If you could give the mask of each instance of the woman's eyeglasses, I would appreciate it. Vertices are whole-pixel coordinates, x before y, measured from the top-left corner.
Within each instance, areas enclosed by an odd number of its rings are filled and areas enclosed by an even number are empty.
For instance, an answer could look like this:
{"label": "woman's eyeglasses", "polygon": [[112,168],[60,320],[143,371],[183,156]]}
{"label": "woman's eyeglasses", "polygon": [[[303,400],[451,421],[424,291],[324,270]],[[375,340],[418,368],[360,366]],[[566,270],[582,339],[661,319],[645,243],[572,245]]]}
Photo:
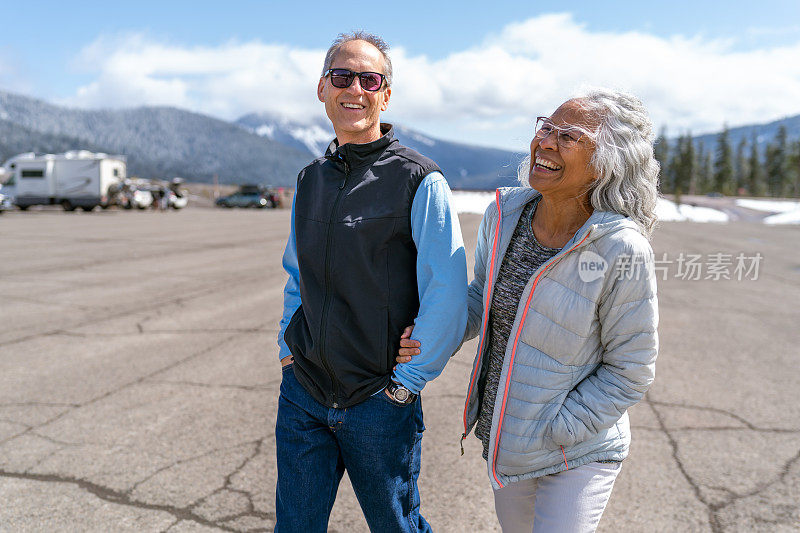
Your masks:
{"label": "woman's eyeglasses", "polygon": [[349,87],[357,75],[361,88],[366,91],[373,92],[378,91],[382,86],[385,79],[385,75],[374,72],[356,72],[346,69],[337,68],[327,70],[323,76],[330,76],[331,83],[334,87],[343,89]]}
{"label": "woman's eyeglasses", "polygon": [[568,149],[574,147],[584,136],[593,137],[590,133],[577,126],[570,125],[562,126],[557,126],[547,117],[537,117],[535,133],[535,137],[542,140],[549,136],[551,133],[556,132],[556,140],[558,145],[562,148]]}

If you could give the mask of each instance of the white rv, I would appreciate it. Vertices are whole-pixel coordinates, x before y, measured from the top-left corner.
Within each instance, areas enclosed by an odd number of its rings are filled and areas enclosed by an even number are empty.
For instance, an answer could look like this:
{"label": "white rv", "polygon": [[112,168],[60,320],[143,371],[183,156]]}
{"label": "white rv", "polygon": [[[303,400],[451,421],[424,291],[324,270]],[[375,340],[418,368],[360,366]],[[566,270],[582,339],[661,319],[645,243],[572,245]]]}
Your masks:
{"label": "white rv", "polygon": [[124,156],[95,153],[84,151],[71,151],[63,154],[51,154],[36,156],[32,153],[16,156],[4,164],[5,168],[13,172],[16,188],[14,201],[19,208],[24,210],[33,205],[59,204],[69,212],[79,207],[88,212],[98,206],[107,207],[115,202],[115,195],[126,175],[126,160]]}

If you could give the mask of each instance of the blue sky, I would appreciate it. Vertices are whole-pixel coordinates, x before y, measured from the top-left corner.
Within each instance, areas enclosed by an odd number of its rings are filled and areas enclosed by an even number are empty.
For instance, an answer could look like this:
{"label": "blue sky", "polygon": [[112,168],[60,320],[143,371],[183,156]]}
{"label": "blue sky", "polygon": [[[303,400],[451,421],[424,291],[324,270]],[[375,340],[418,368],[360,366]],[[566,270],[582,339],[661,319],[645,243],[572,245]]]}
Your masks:
{"label": "blue sky", "polygon": [[714,131],[724,123],[733,125],[764,121],[800,113],[800,66],[800,31],[800,2],[795,0],[748,2],[687,1],[653,2],[576,1],[557,5],[541,2],[310,2],[201,2],[144,0],[133,3],[91,2],[7,2],[3,9],[4,28],[0,36],[0,89],[36,96],[52,102],[81,107],[126,107],[138,105],[173,105],[232,120],[249,111],[265,110],[299,119],[324,112],[313,95],[322,54],[337,32],[359,27],[380,34],[392,45],[397,79],[387,118],[444,138],[517,149],[526,147],[531,118],[549,112],[582,85],[611,85],[630,90],[644,99],[657,126],[667,124],[671,130]]}

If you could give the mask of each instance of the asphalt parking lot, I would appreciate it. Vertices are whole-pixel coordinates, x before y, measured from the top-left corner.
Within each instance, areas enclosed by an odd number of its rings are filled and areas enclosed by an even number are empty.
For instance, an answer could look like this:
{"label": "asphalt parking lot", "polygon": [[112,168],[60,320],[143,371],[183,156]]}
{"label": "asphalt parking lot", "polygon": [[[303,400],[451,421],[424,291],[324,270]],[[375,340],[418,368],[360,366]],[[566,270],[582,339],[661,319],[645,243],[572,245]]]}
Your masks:
{"label": "asphalt parking lot", "polygon": [[[4,213],[0,224],[0,531],[244,531],[273,530],[275,472],[274,429],[280,373],[275,341],[285,279],[280,260],[288,229],[288,211],[189,209],[178,212],[124,212],[65,213],[51,210]],[[655,383],[645,401],[630,410],[635,439],[601,524],[600,531],[728,531],[800,531],[800,228],[737,222],[728,224],[663,223],[653,241],[662,279],[659,283],[661,348]],[[498,531],[486,469],[477,439],[468,438],[463,458],[459,446],[461,412],[475,341],[466,344],[423,394],[426,426],[421,481],[422,511],[437,532]],[[366,525],[345,477],[331,519],[331,532],[366,531]],[[461,224],[471,257],[479,216],[464,215]]]}

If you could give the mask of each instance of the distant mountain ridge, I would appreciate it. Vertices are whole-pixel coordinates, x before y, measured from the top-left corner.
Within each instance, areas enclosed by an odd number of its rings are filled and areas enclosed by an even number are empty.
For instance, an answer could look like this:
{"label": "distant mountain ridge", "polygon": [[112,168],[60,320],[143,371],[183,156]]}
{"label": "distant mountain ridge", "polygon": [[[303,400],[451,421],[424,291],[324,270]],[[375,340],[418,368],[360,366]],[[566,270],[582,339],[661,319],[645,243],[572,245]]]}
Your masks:
{"label": "distant mountain ridge", "polygon": [[[434,160],[441,168],[451,187],[465,189],[494,189],[498,187],[518,184],[515,171],[525,154],[515,152],[458,143],[431,138],[415,130],[395,124],[394,130],[395,137],[403,144]],[[316,157],[322,156],[335,135],[329,121],[322,119],[314,119],[307,122],[292,121],[269,113],[252,113],[239,118],[236,123],[249,131],[297,148],[306,148]]]}
{"label": "distant mountain ridge", "polygon": [[[0,159],[4,160],[22,151],[64,152],[65,145],[74,142],[70,149],[88,149],[126,155],[128,159],[128,174],[146,177],[164,177],[181,176],[194,181],[210,182],[216,174],[221,183],[257,182],[289,185],[294,183],[298,172],[309,160],[308,153],[248,132],[234,124],[203,115],[169,107],[146,107],[118,110],[82,110],[60,107],[35,99],[0,91]],[[23,145],[31,147],[20,150]]]}
{"label": "distant mountain ridge", "polygon": [[[800,115],[787,117],[763,124],[757,124],[741,126],[729,129],[729,141],[734,151],[743,138],[749,146],[755,136],[760,153],[763,154],[767,144],[773,142],[778,131],[781,126],[786,127],[788,141],[800,140]],[[702,144],[705,150],[715,150],[719,132],[692,136],[696,145]],[[670,141],[675,141],[677,137],[670,137]]]}
{"label": "distant mountain ridge", "polygon": [[[164,178],[180,176],[192,181],[209,182],[217,175],[220,183],[254,183],[294,186],[298,172],[315,157],[321,155],[334,136],[329,121],[315,118],[302,122],[264,113],[248,114],[231,123],[197,113],[169,107],[144,107],[116,110],[86,110],[66,108],[21,95],[0,91],[0,163],[18,153],[31,151],[56,153],[74,149],[84,149],[127,155],[129,175]],[[524,153],[475,146],[432,138],[419,132],[395,123],[395,135],[402,143],[437,161],[452,188],[491,190],[499,186],[516,184],[516,169]],[[789,140],[800,138],[800,115],[764,124],[732,128],[728,135],[734,149],[741,138],[751,139],[755,132],[761,149],[773,139],[780,125],[786,125]],[[702,141],[707,149],[714,149],[717,133],[694,137],[696,142]]]}
{"label": "distant mountain ridge", "polygon": [[[268,114],[249,114],[232,123],[196,113],[169,107],[144,107],[116,110],[86,110],[66,108],[21,95],[0,91],[0,162],[21,152],[55,153],[75,149],[86,149],[128,156],[128,175],[164,178],[180,176],[191,181],[210,182],[216,175],[220,183],[260,183],[293,187],[299,171],[314,158],[322,154],[334,136],[328,120],[313,119],[303,123]],[[488,189],[515,183],[515,170],[522,154],[437,140],[398,125],[395,130],[399,140],[438,162],[453,188]]]}

